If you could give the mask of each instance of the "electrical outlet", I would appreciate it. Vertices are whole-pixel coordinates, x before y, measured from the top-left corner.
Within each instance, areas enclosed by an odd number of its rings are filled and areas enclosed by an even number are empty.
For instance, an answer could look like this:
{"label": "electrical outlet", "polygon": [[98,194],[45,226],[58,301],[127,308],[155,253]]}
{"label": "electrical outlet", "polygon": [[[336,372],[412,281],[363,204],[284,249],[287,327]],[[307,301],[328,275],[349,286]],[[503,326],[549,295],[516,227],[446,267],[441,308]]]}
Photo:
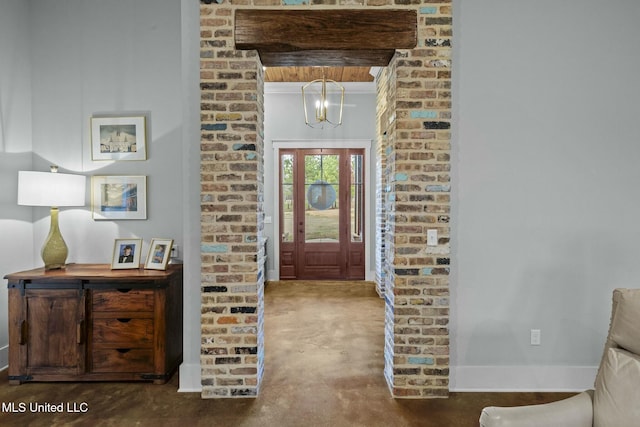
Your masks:
{"label": "electrical outlet", "polygon": [[178,245],[173,245],[171,249],[171,252],[170,257],[173,258],[177,258],[179,255],[179,249]]}
{"label": "electrical outlet", "polygon": [[531,329],[530,334],[530,344],[534,346],[538,346],[541,345],[541,330],[539,329]]}

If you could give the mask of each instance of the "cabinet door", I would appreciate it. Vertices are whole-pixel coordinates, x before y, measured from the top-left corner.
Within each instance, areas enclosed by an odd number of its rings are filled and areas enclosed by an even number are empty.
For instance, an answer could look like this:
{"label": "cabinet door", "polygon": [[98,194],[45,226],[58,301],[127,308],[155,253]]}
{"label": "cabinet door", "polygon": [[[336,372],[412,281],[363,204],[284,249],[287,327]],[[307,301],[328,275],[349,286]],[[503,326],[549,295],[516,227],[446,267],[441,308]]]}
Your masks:
{"label": "cabinet door", "polygon": [[85,329],[84,325],[85,307],[85,298],[84,291],[78,290],[61,290],[34,289],[26,291],[25,295],[27,331],[26,365],[28,374],[35,374],[62,375],[83,373],[85,364]]}

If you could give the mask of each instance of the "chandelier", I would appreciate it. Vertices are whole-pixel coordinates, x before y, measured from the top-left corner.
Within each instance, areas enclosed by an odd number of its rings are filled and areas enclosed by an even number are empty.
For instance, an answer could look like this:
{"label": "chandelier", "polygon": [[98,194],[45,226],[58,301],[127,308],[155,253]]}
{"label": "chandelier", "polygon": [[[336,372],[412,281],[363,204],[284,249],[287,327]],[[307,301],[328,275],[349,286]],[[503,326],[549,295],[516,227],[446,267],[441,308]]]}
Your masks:
{"label": "chandelier", "polygon": [[323,75],[322,79],[313,80],[302,87],[302,94],[305,119],[305,124],[313,128],[318,128],[322,129],[326,126],[336,127],[342,124],[342,116],[344,101],[344,88],[334,80],[326,79],[323,71]]}

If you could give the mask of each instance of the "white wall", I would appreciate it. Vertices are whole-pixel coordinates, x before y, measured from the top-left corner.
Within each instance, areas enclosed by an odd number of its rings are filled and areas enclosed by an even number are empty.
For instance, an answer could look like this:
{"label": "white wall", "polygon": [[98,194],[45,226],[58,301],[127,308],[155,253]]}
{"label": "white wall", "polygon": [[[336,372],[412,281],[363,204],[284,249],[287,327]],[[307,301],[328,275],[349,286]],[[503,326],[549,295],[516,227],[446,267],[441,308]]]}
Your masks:
{"label": "white wall", "polygon": [[[506,0],[454,1],[454,96],[452,256],[451,296],[453,389],[578,389],[591,386],[607,332],[612,288],[637,287],[640,274],[640,198],[638,194],[640,150],[640,87],[637,80],[640,7],[637,1],[617,0],[605,3],[589,0],[523,2]],[[542,329],[542,346],[530,346],[529,329]]]}
{"label": "white wall", "polygon": [[[7,301],[6,280],[1,278],[17,269],[30,268],[32,261],[32,213],[30,208],[17,206],[17,172],[21,169],[30,169],[32,161],[31,152],[31,113],[30,44],[28,3],[21,0],[7,0],[0,3],[0,73],[0,242],[0,312],[6,313]],[[8,365],[8,337],[7,316],[3,314],[0,318],[0,370]]]}
{"label": "white wall", "polygon": [[[92,221],[87,196],[87,209],[61,211],[60,227],[69,247],[69,262],[110,262],[114,238],[141,237],[148,243],[152,237],[172,237],[182,247],[182,224],[183,214],[181,199],[182,149],[181,64],[180,4],[172,0],[126,2],[73,0],[64,3],[32,0],[33,110],[33,151],[36,156],[34,168],[45,171],[48,164],[58,164],[62,169],[92,175],[147,175],[147,221]],[[91,160],[89,118],[101,114],[147,114],[147,161],[100,162]],[[36,226],[36,242],[42,241],[48,231],[48,221],[39,221]],[[48,211],[43,208],[41,215],[46,216]]]}
{"label": "white wall", "polygon": [[[302,105],[301,88],[302,84],[287,84],[269,83],[265,89],[265,126],[264,133],[265,147],[264,208],[265,216],[273,217],[273,224],[265,224],[265,234],[268,238],[267,279],[272,280],[279,278],[278,254],[274,230],[277,225],[279,212],[276,204],[278,185],[278,170],[274,166],[274,143],[292,143],[292,148],[320,148],[336,142],[340,148],[349,144],[354,144],[370,142],[371,154],[375,154],[376,116],[376,101],[375,84],[345,84],[345,99],[343,113],[343,124],[335,128],[315,129],[305,125]],[[373,269],[375,265],[374,241],[375,237],[373,216],[366,226],[368,234],[364,240],[370,251],[368,268]],[[366,172],[370,178],[370,185],[366,190],[371,201],[375,196],[374,188],[375,180],[375,160],[370,157]],[[366,275],[372,281],[375,276],[369,270]]]}
{"label": "white wall", "polygon": [[[16,207],[17,171],[25,169],[48,170],[49,164],[58,164],[62,170],[87,175],[146,175],[148,180],[147,197],[148,220],[144,221],[95,221],[90,217],[89,187],[84,209],[61,209],[60,227],[69,247],[68,262],[89,263],[110,263],[115,238],[139,237],[144,239],[143,260],[152,237],[174,238],[185,261],[185,362],[198,363],[196,379],[185,375],[185,379],[199,384],[199,189],[199,135],[198,64],[199,52],[198,1],[138,0],[134,2],[94,0],[69,0],[64,2],[11,0],[0,3],[0,115],[2,126],[0,145],[0,172],[3,184],[0,188],[0,234],[5,242],[0,248],[0,274],[42,266],[39,252],[49,227],[48,209]],[[89,118],[99,114],[143,114],[147,116],[147,160],[138,162],[95,162],[91,160]],[[5,317],[0,322],[0,367],[6,364],[7,328]],[[6,283],[3,279],[0,303],[6,308]],[[20,245],[7,245],[8,240]]]}

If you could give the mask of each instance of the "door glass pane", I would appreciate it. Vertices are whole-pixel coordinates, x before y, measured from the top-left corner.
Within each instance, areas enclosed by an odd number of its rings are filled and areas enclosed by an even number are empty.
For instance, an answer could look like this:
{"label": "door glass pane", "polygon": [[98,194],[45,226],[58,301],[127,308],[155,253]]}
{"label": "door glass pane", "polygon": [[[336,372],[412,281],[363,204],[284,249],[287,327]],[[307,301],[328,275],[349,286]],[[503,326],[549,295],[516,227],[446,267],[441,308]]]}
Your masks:
{"label": "door glass pane", "polygon": [[282,184],[280,201],[281,203],[282,233],[282,242],[294,242],[294,217],[293,213],[294,201],[294,190],[293,186],[294,178],[294,170],[293,166],[294,158],[293,154],[283,154],[281,157],[281,180]]}
{"label": "door glass pane", "polygon": [[363,155],[351,155],[351,177],[350,200],[351,207],[350,211],[351,237],[351,242],[363,242],[363,236],[362,224],[363,216]]}
{"label": "door glass pane", "polygon": [[305,155],[305,242],[339,242],[339,209],[337,196],[339,192],[339,155],[332,155],[318,154],[318,155]]}

